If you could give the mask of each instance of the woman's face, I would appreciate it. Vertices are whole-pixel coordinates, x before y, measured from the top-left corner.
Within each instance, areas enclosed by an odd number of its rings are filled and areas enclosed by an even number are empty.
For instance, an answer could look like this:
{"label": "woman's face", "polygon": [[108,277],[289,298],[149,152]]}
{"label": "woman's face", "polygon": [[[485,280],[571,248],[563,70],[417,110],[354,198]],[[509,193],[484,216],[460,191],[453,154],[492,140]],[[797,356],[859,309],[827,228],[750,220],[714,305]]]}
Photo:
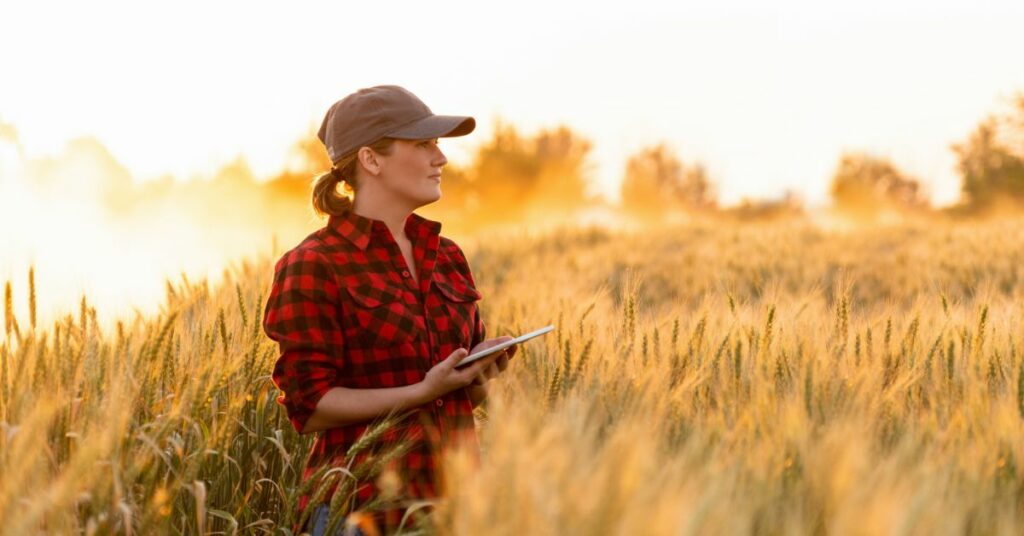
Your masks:
{"label": "woman's face", "polygon": [[425,205],[438,200],[441,196],[440,184],[442,167],[448,162],[438,145],[438,138],[433,139],[413,140],[396,139],[392,147],[392,153],[380,160],[381,164],[379,179],[380,185],[398,198],[408,200],[413,207]]}

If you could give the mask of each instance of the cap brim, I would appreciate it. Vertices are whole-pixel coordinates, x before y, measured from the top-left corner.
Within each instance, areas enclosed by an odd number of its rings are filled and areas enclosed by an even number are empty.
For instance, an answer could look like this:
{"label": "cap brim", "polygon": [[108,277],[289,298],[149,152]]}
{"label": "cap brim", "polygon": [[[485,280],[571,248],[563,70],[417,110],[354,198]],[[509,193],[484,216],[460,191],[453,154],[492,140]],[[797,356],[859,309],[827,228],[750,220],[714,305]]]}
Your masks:
{"label": "cap brim", "polygon": [[471,133],[475,128],[475,118],[466,116],[431,115],[386,135],[388,137],[403,139],[428,139],[442,137],[454,137],[461,136]]}

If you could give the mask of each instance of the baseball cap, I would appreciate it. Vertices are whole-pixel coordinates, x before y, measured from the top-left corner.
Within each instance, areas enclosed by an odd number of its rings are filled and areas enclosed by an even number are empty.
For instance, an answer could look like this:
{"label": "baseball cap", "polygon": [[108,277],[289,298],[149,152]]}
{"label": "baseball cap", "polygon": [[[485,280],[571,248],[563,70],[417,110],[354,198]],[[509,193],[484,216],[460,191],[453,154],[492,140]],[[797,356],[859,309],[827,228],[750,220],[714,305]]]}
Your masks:
{"label": "baseball cap", "polygon": [[361,89],[335,102],[326,113],[317,136],[325,146],[332,164],[335,164],[350,153],[385,137],[404,139],[426,139],[461,136],[471,133],[475,127],[475,118],[467,116],[436,115],[413,93],[397,85],[380,85]]}

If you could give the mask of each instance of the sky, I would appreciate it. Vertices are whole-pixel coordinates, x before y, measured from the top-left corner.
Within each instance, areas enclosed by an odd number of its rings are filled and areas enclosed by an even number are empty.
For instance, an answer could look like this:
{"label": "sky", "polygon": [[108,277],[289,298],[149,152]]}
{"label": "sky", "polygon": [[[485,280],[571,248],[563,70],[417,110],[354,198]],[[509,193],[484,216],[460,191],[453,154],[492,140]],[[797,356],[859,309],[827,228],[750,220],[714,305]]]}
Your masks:
{"label": "sky", "polygon": [[774,198],[788,189],[800,192],[811,205],[826,202],[828,181],[843,151],[870,151],[923,181],[938,204],[953,202],[959,185],[950,144],[965,139],[984,116],[1000,109],[1015,92],[1024,90],[1024,2],[944,1],[772,2],[532,2],[234,2],[67,2],[3,0],[0,7],[0,121],[14,126],[28,157],[55,154],[75,136],[94,136],[141,182],[169,174],[181,179],[212,175],[214,170],[242,154],[259,178],[269,178],[285,165],[289,145],[320,121],[330,104],[361,87],[396,83],[415,93],[437,114],[474,116],[478,127],[470,136],[441,140],[452,162],[465,162],[472,147],[486,139],[498,117],[528,133],[565,123],[593,142],[595,189],[614,201],[627,157],[641,148],[664,141],[685,161],[704,163],[727,205],[746,197]]}
{"label": "sky", "polygon": [[[725,206],[745,198],[772,199],[796,191],[810,207],[826,205],[829,179],[844,151],[865,151],[888,159],[905,172],[920,179],[938,205],[954,202],[959,190],[951,144],[966,139],[984,116],[1004,109],[1015,93],[1024,91],[1024,2],[863,0],[839,3],[786,0],[772,3],[741,0],[606,3],[586,2],[330,2],[180,1],[169,3],[96,1],[0,0],[0,227],[17,231],[0,234],[0,280],[13,282],[16,314],[25,319],[28,269],[34,265],[41,317],[58,318],[62,310],[75,311],[83,293],[107,321],[133,309],[150,314],[162,304],[165,278],[212,279],[238,259],[266,249],[265,226],[284,232],[287,214],[266,214],[259,228],[227,207],[215,229],[174,202],[157,203],[129,225],[104,212],[102,184],[172,177],[183,180],[210,178],[242,156],[258,179],[272,178],[287,165],[290,145],[319,125],[329,105],[361,87],[396,83],[417,94],[436,114],[475,116],[478,130],[468,136],[440,140],[451,162],[467,164],[474,148],[488,139],[497,120],[510,122],[526,135],[564,124],[592,142],[594,190],[615,202],[627,157],[646,147],[666,142],[684,162],[704,164]],[[32,173],[38,181],[58,185],[55,191],[29,188]]]}

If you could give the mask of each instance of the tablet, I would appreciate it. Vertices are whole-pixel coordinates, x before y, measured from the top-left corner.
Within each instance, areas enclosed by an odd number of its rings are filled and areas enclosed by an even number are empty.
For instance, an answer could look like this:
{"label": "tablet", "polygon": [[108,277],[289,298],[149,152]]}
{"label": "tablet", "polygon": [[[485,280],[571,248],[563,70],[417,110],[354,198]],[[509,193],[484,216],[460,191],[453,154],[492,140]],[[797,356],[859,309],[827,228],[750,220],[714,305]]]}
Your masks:
{"label": "tablet", "polygon": [[455,368],[459,368],[479,359],[501,351],[509,347],[539,336],[554,330],[554,326],[550,325],[528,333],[481,351],[469,355],[457,364]]}

